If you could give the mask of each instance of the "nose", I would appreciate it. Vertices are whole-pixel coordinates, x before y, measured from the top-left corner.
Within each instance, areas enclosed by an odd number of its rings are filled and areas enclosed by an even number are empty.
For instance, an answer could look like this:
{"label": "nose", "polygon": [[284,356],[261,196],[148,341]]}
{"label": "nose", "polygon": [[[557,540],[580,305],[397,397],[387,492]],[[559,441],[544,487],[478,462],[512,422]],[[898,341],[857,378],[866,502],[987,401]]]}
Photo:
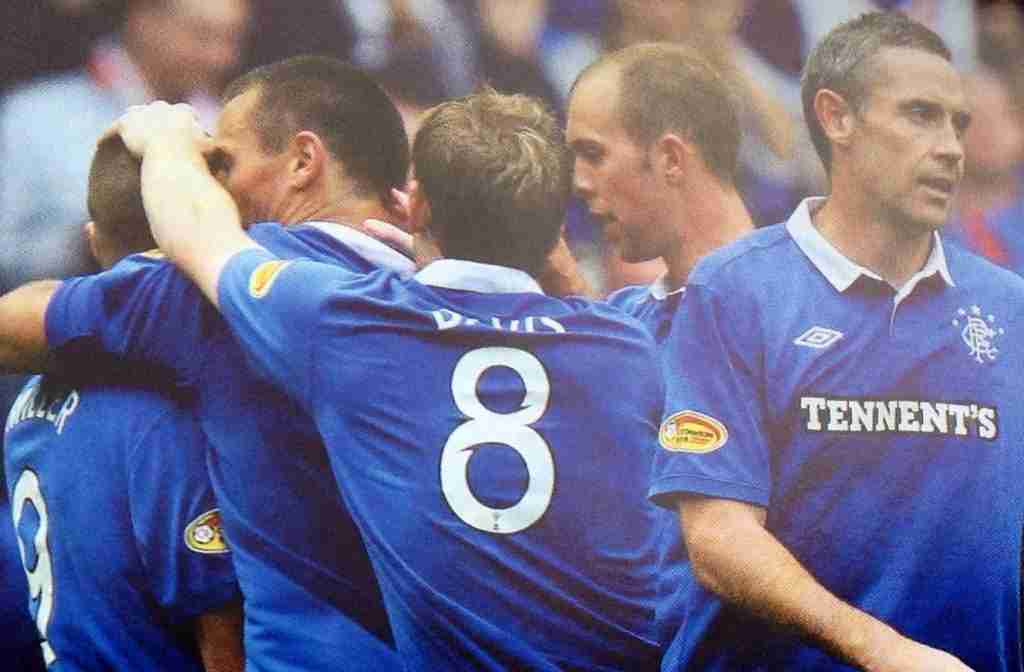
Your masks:
{"label": "nose", "polygon": [[593,195],[593,182],[592,178],[584,164],[580,159],[576,159],[574,163],[573,176],[573,188],[576,195],[585,200],[589,200]]}
{"label": "nose", "polygon": [[957,128],[954,122],[950,118],[944,125],[936,144],[935,151],[936,156],[943,162],[952,167],[958,167],[962,165],[964,156],[963,132]]}

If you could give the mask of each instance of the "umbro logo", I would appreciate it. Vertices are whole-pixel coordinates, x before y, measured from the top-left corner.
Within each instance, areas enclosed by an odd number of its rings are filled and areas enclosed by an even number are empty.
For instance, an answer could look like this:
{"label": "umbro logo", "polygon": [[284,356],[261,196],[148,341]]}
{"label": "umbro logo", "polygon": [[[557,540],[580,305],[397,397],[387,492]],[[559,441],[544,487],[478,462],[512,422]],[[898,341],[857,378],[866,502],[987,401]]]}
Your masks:
{"label": "umbro logo", "polygon": [[831,346],[841,339],[845,335],[841,332],[827,328],[818,326],[814,326],[806,331],[793,341],[795,345],[819,349],[824,349]]}

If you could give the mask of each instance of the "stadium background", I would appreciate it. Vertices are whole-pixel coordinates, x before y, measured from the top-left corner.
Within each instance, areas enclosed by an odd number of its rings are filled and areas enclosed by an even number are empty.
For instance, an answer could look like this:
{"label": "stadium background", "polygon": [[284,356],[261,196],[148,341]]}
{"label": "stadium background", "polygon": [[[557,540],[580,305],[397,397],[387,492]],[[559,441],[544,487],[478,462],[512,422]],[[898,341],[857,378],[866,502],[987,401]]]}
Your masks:
{"label": "stadium background", "polygon": [[[0,4],[0,150],[4,166],[0,176],[0,287],[4,292],[30,279],[68,275],[90,268],[77,234],[85,217],[85,202],[57,211],[46,205],[84,191],[84,175],[54,169],[64,159],[63,148],[43,142],[53,124],[74,124],[74,113],[64,119],[28,114],[18,101],[37,94],[56,102],[69,93],[69,75],[115,93],[128,86],[131,74],[111,64],[109,55],[130,41],[134,49],[161,49],[197,70],[172,88],[183,101],[204,92],[214,101],[220,85],[248,68],[299,53],[326,53],[358,63],[386,84],[414,130],[418,112],[445,98],[465,94],[486,81],[502,91],[526,92],[543,98],[561,115],[575,74],[603,51],[639,41],[666,40],[691,43],[729,75],[743,104],[742,191],[758,225],[781,221],[803,196],[823,192],[823,175],[804,131],[799,104],[799,72],[810,46],[834,24],[876,7],[901,9],[930,25],[946,39],[960,68],[968,74],[977,119],[967,138],[967,174],[949,230],[967,245],[1018,272],[1024,272],[1024,15],[1021,2],[950,0],[556,0],[214,0],[198,15],[193,0],[6,0]],[[604,253],[600,234],[576,203],[567,221],[570,243],[594,285],[605,290],[653,278],[661,271],[657,264],[623,266]],[[27,636],[14,621],[23,586],[12,538],[4,532],[0,544],[0,660],[12,660],[4,651]],[[132,8],[147,2],[178,7],[166,32],[135,41],[129,33],[139,27],[126,21]],[[203,23],[219,10],[234,12],[238,25],[227,37]],[[26,172],[46,175],[45,188],[19,186],[16,178]],[[5,414],[17,379],[4,379],[0,399]],[[96,134],[85,128],[68,142],[91,148]],[[196,45],[208,46],[217,58],[190,60]],[[11,193],[32,196],[14,203]]]}

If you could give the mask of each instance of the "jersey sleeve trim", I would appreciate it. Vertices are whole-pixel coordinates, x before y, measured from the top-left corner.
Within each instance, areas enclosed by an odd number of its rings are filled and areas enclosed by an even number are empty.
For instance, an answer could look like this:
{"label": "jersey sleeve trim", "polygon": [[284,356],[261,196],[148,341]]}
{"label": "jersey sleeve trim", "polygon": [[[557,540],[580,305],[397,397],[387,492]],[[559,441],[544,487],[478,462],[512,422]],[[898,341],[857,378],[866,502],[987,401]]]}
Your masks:
{"label": "jersey sleeve trim", "polygon": [[675,474],[657,478],[652,484],[648,492],[648,498],[657,505],[675,511],[680,497],[689,494],[714,498],[731,499],[745,502],[767,508],[770,501],[770,491],[760,487],[689,474]]}

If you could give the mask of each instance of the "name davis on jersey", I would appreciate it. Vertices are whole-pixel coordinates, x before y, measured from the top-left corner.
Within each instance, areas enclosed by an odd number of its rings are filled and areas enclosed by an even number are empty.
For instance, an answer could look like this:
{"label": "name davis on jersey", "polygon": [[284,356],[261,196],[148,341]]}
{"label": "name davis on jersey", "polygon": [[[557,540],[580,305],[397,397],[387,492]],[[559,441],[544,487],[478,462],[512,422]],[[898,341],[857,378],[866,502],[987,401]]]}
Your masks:
{"label": "name davis on jersey", "polygon": [[995,440],[999,433],[998,408],[971,402],[953,402],[900,399],[862,399],[819,396],[801,396],[800,408],[805,429],[812,432],[935,434]]}

